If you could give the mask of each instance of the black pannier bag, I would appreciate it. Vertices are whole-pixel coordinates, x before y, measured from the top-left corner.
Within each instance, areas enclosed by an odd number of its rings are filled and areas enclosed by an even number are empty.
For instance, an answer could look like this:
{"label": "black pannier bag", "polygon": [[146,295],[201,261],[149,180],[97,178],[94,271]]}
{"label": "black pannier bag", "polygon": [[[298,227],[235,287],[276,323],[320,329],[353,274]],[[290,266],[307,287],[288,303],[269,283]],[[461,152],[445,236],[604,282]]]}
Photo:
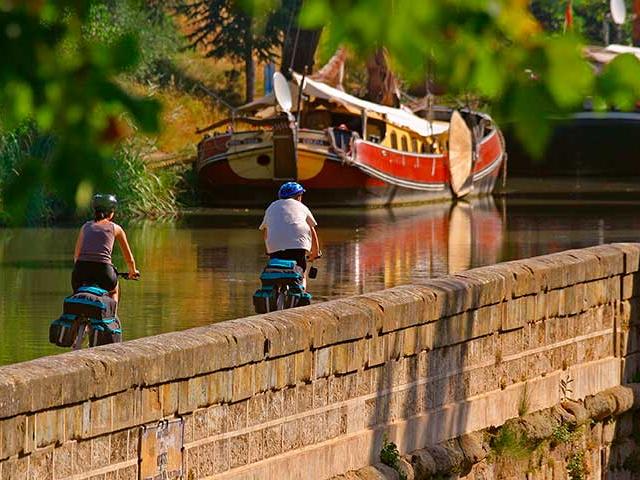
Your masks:
{"label": "black pannier bag", "polygon": [[119,321],[116,316],[117,302],[109,296],[107,291],[93,286],[82,286],[75,293],[64,300],[62,316],[51,323],[49,333],[49,341],[59,346],[71,348],[82,324],[88,328],[90,346],[94,346],[122,342],[122,333]]}
{"label": "black pannier bag", "polygon": [[310,305],[311,295],[305,292],[303,284],[303,277],[304,273],[301,267],[298,266],[294,260],[270,259],[263,271],[260,277],[262,285],[254,294],[253,299],[254,306],[256,313],[265,313],[276,310],[306,305]]}

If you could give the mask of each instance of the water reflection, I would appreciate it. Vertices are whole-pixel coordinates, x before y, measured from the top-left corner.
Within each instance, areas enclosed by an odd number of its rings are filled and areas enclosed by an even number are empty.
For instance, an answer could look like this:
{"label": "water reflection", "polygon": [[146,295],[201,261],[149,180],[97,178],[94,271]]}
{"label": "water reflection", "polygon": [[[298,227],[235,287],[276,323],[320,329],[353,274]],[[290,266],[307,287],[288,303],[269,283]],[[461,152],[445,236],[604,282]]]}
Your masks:
{"label": "water reflection", "polygon": [[[636,205],[558,205],[515,203],[496,206],[491,198],[475,202],[372,211],[316,211],[325,255],[317,264],[319,276],[308,284],[317,301],[424,280],[436,276],[506,260],[606,242],[635,240],[635,231],[640,225]],[[127,231],[143,276],[142,281],[122,283],[123,301],[120,312],[128,339],[182,329],[252,314],[251,297],[258,284],[258,274],[266,260],[261,234],[257,229],[262,212],[217,212],[193,216],[181,226],[160,225],[151,223],[130,227]],[[64,351],[47,343],[48,323],[59,314],[63,298],[70,290],[71,259],[77,230],[65,228],[49,229],[0,229],[0,365]],[[125,262],[116,254],[115,264],[123,266]]]}

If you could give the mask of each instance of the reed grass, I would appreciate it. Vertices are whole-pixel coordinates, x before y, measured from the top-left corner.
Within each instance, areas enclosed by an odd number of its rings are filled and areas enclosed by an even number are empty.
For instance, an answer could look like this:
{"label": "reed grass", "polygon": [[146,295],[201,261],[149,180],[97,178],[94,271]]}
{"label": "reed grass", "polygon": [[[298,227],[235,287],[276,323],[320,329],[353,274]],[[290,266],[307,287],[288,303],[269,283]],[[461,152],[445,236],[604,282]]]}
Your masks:
{"label": "reed grass", "polygon": [[[9,184],[17,179],[23,173],[29,162],[47,162],[53,153],[54,145],[54,138],[50,135],[42,135],[30,124],[26,124],[8,132],[0,132],[0,224],[7,223],[8,219],[4,206],[5,202],[5,192]],[[44,185],[32,191],[26,199],[25,217],[20,219],[20,223],[27,225],[34,225],[47,224],[53,221],[60,206],[53,195],[45,189]]]}
{"label": "reed grass", "polygon": [[172,219],[178,216],[179,212],[178,196],[182,177],[185,167],[177,166],[156,170],[151,170],[144,161],[141,148],[133,143],[128,143],[120,148],[115,158],[116,176],[116,191],[114,192],[119,200],[119,217],[133,219]]}

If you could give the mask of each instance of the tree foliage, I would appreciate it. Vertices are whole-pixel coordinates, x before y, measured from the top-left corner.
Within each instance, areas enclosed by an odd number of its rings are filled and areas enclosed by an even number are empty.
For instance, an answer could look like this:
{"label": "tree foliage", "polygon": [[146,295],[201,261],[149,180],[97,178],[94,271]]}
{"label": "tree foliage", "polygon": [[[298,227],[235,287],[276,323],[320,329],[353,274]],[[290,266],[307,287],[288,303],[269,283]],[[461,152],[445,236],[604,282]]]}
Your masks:
{"label": "tree foliage", "polygon": [[[571,0],[574,23],[573,29],[584,37],[587,42],[593,44],[602,44],[615,43],[630,44],[632,27],[631,20],[619,27],[613,24],[610,15],[610,2],[601,0]],[[546,31],[553,33],[562,33],[565,29],[565,11],[568,1],[548,0],[532,0],[530,6],[531,12],[541,24]],[[632,12],[632,0],[626,0],[627,12]]]}
{"label": "tree foliage", "polygon": [[[376,45],[385,45],[401,74],[407,79],[423,82],[430,73],[453,94],[463,95],[470,92],[488,101],[498,122],[513,122],[518,135],[532,154],[541,153],[549,136],[551,116],[580,109],[584,100],[590,96],[599,108],[630,108],[627,98],[640,87],[640,76],[632,75],[639,61],[631,56],[605,68],[604,74],[596,81],[594,69],[583,57],[582,50],[584,43],[579,31],[562,35],[546,32],[531,12],[528,0],[444,0],[425,2],[415,2],[411,0],[305,0],[301,17],[302,25],[311,28],[324,26],[329,36],[329,45],[349,44],[355,52],[367,56]],[[624,82],[617,80],[610,70],[622,75]],[[625,104],[619,104],[620,97],[625,97]]]}
{"label": "tree foliage", "polygon": [[11,221],[21,224],[26,217],[29,198],[42,189],[54,193],[68,205],[87,204],[92,190],[112,188],[115,177],[112,148],[122,135],[122,114],[128,114],[145,131],[157,130],[159,106],[155,101],[130,96],[114,80],[118,74],[133,67],[140,58],[136,36],[128,33],[117,35],[108,42],[101,42],[85,34],[90,4],[81,0],[62,0],[47,2],[14,2],[0,0],[0,49],[3,53],[3,66],[0,72],[0,130],[8,132],[30,121],[39,132],[52,134],[56,145],[53,154],[43,161],[34,155],[22,155],[3,186],[3,208]]}
{"label": "tree foliage", "polygon": [[280,5],[265,1],[257,11],[252,4],[238,0],[205,0],[201,1],[185,0],[176,0],[175,12],[187,18],[191,31],[187,37],[192,46],[204,48],[207,56],[220,59],[226,58],[245,63],[246,78],[246,101],[252,100],[254,92],[254,58],[260,61],[272,61],[277,57],[287,29],[290,28],[298,0],[284,0]]}

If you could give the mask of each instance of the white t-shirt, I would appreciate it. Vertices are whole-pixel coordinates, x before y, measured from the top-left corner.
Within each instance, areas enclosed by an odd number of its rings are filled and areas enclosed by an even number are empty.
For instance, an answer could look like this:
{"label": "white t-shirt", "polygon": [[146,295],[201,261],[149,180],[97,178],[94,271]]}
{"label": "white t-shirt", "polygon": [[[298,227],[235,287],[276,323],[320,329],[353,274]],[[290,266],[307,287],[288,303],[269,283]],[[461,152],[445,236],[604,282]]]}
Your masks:
{"label": "white t-shirt", "polygon": [[310,251],[312,246],[311,229],[310,225],[316,226],[317,223],[310,210],[300,201],[293,199],[280,199],[275,201],[267,208],[263,221],[259,228],[261,230],[267,229],[266,243],[267,253],[271,253],[283,250],[294,249],[303,249]]}

